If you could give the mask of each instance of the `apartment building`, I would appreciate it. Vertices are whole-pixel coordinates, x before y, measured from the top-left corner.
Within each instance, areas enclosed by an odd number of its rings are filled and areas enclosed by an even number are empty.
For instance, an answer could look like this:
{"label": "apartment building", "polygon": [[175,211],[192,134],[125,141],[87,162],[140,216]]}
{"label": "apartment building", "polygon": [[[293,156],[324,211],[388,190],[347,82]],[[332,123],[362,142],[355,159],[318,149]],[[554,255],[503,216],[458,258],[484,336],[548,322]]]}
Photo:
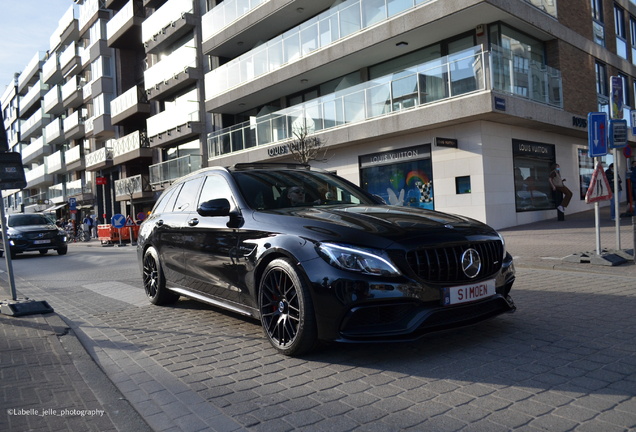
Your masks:
{"label": "apartment building", "polygon": [[[574,197],[567,212],[588,210],[584,200],[594,164],[587,154],[587,113],[608,110],[611,75],[621,77],[626,119],[636,99],[636,1],[628,0],[434,0],[85,0],[70,8],[51,39],[48,53],[38,53],[2,97],[6,128],[19,128],[12,145],[23,153],[29,183],[27,189],[5,198],[5,207],[20,201],[25,212],[44,202],[47,209],[64,206],[72,196],[93,215],[148,212],[164,188],[181,176],[205,166],[253,162],[292,162],[288,144],[298,133],[318,137],[327,152],[325,160],[310,163],[339,174],[391,203],[446,211],[478,219],[499,228],[555,217],[555,199],[548,182],[551,163],[558,162]],[[625,173],[626,157],[618,157],[619,173]],[[13,118],[5,111],[19,104]],[[633,149],[636,139],[629,133],[629,144]],[[614,161],[609,154],[602,163]]]}

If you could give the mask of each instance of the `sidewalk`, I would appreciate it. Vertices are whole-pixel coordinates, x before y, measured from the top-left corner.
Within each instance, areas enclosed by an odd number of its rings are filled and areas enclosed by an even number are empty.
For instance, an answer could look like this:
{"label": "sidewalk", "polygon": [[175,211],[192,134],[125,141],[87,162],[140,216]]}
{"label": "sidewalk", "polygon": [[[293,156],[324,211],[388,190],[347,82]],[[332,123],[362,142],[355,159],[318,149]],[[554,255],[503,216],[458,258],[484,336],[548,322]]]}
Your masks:
{"label": "sidewalk", "polygon": [[[636,278],[636,267],[633,261],[616,266],[603,266],[586,263],[573,263],[563,262],[562,258],[575,253],[588,252],[596,252],[596,241],[594,210],[573,214],[566,214],[564,221],[559,222],[556,218],[556,211],[554,219],[499,230],[506,242],[506,249],[514,258],[515,267],[560,270],[630,276]],[[610,220],[609,207],[601,208],[600,215],[601,249],[617,249],[615,222]],[[634,242],[633,238],[632,217],[620,219],[621,249],[633,255]]]}

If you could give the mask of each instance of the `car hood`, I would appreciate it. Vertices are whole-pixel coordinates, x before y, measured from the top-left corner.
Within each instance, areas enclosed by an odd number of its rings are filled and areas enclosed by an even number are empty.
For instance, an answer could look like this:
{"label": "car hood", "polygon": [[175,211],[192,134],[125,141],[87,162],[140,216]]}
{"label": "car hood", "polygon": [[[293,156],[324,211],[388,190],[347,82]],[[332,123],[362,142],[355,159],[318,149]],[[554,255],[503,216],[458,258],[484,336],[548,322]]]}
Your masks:
{"label": "car hood", "polygon": [[378,248],[389,248],[395,242],[407,247],[411,244],[416,245],[476,241],[497,236],[496,232],[485,224],[463,217],[424,209],[383,205],[376,206],[340,206],[295,208],[283,209],[267,212],[254,212],[255,221],[263,223],[274,222],[273,218],[290,217],[284,221],[278,221],[277,225],[283,225],[286,229],[286,233],[293,233],[322,241],[337,241],[372,246]]}
{"label": "car hood", "polygon": [[57,231],[60,229],[54,225],[24,225],[26,226],[8,227],[8,234],[15,233],[25,233],[34,232],[53,231]]}

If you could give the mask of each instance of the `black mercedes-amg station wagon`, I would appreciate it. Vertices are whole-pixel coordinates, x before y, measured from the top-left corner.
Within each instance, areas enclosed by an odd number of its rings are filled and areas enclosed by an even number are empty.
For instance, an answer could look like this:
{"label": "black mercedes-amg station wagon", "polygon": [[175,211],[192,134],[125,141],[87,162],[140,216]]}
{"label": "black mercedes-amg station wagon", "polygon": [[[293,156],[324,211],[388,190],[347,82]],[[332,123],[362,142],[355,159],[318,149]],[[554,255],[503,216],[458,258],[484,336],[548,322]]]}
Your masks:
{"label": "black mercedes-amg station wagon", "polygon": [[430,332],[470,325],[516,309],[509,293],[515,278],[515,270],[501,235],[487,225],[464,217],[416,208],[392,206],[336,175],[304,165],[286,164],[238,164],[230,168],[205,168],[182,178],[164,191],[150,215],[141,225],[138,242],[138,255],[145,291],[150,301],[156,305],[170,304],[184,296],[260,319],[268,339],[279,352],[288,355],[298,355],[309,351],[320,341],[358,342],[412,340]]}

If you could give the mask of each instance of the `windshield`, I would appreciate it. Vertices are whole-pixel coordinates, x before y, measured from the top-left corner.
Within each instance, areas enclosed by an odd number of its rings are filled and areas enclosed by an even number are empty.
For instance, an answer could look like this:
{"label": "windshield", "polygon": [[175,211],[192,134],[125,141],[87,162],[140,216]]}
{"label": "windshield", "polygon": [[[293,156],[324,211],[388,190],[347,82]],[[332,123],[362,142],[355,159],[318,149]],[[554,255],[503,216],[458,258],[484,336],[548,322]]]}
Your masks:
{"label": "windshield", "polygon": [[38,225],[47,225],[52,223],[48,218],[42,215],[36,214],[22,214],[18,215],[10,215],[8,221],[8,226],[11,227],[25,226]]}
{"label": "windshield", "polygon": [[379,204],[362,190],[338,177],[327,173],[310,171],[282,170],[263,171],[258,169],[257,171],[234,172],[232,174],[250,207],[257,210],[268,210],[301,206],[348,205],[364,204],[369,205]]}

